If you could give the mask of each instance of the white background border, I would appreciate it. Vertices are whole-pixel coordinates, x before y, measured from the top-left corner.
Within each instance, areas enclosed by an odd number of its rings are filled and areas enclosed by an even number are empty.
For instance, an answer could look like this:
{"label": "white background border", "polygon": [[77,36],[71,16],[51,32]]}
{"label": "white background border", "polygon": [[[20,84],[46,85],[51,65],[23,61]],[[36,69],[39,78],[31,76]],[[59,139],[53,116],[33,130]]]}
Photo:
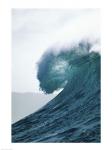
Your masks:
{"label": "white background border", "polygon": [[[0,3],[0,149],[5,150],[17,150],[28,149],[26,150],[48,149],[52,148],[53,149],[63,149],[67,150],[69,149],[73,149],[82,150],[80,149],[95,150],[106,149],[111,150],[112,148],[112,135],[112,116],[111,118],[112,112],[112,20],[112,7],[111,0],[76,0],[11,0],[13,1],[7,0],[1,0]],[[102,83],[101,84],[102,90],[101,94],[102,112],[102,139],[101,143],[97,144],[92,143],[88,144],[84,143],[60,144],[62,143],[56,144],[43,144],[39,143],[33,144],[13,144],[9,141],[11,141],[11,8],[66,8],[74,8],[72,9],[79,8],[101,8],[101,41],[102,49],[101,47],[102,63],[102,75],[101,79]]]}

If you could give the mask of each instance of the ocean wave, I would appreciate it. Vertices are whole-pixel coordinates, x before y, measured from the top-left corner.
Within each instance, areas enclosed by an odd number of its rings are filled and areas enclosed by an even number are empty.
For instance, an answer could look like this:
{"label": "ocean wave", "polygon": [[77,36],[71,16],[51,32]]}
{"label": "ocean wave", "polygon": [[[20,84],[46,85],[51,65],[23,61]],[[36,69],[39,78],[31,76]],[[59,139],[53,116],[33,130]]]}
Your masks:
{"label": "ocean wave", "polygon": [[91,51],[91,43],[81,43],[72,47],[68,50],[62,50],[57,54],[52,51],[45,53],[38,65],[39,65],[39,68],[37,76],[40,82],[40,86],[43,91],[48,94],[60,89],[60,88],[64,88],[57,96],[38,111],[28,116],[17,122],[12,125],[12,142],[51,142],[71,142],[75,143],[92,142],[96,142],[94,143],[100,142],[100,82],[100,54],[96,52]]}

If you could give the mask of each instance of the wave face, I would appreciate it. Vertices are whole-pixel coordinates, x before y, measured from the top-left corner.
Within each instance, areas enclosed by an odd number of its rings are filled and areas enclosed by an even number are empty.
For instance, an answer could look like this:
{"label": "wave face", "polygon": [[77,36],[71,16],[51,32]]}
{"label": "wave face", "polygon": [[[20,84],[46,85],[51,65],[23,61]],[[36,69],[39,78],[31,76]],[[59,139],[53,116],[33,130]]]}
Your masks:
{"label": "wave face", "polygon": [[[89,53],[89,52],[79,53],[81,54],[75,52],[73,56],[73,50],[69,51],[58,53],[55,57],[48,57],[54,59],[48,59],[48,64],[42,64],[42,60],[40,64],[41,68],[40,72],[38,72],[38,77],[40,77],[40,81],[41,87],[46,93],[50,93],[55,90],[63,87],[63,89],[57,96],[38,111],[13,124],[12,127],[12,142],[20,142],[24,143],[29,142],[43,142],[47,143],[58,142],[66,142],[81,143],[86,142],[88,143],[93,142],[97,143],[100,142],[100,54],[93,52]],[[43,71],[42,66],[49,68],[49,64],[55,64],[54,60],[62,60],[66,62],[61,64],[65,66],[65,70],[62,71],[56,74],[58,76],[52,79],[51,83],[49,84],[48,79],[56,73],[58,69],[61,70],[61,66],[55,68],[55,73],[51,72],[49,74],[47,69],[46,71],[46,75],[47,76],[42,76]],[[50,84],[52,85],[52,89],[50,85]],[[51,65],[50,68],[51,71]],[[63,75],[63,79],[62,76],[60,76]],[[48,76],[48,78],[45,77]]]}

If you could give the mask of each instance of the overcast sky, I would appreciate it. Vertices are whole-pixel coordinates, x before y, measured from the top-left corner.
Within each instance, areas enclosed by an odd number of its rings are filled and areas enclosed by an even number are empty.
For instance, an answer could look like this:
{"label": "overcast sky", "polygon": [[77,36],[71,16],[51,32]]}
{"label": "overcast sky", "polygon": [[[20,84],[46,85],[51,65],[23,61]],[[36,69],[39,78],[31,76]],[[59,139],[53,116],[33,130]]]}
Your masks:
{"label": "overcast sky", "polygon": [[12,91],[19,92],[39,92],[39,84],[36,78],[36,73],[37,71],[36,66],[36,62],[38,62],[41,56],[47,48],[53,45],[54,43],[54,45],[62,43],[66,43],[73,40],[76,41],[80,40],[82,38],[86,37],[99,38],[100,34],[100,21],[99,10],[95,9],[77,10],[66,10],[38,9],[13,9],[12,12]]}

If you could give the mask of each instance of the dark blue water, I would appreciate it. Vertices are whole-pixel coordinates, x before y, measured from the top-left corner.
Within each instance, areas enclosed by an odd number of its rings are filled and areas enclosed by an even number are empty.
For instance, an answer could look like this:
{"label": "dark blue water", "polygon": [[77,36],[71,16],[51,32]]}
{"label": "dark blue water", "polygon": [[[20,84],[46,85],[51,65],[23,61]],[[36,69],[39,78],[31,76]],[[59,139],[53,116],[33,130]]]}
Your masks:
{"label": "dark blue water", "polygon": [[66,85],[60,94],[58,95],[40,110],[34,113],[19,121],[12,125],[12,142],[47,142],[45,143],[52,142],[66,142],[81,143],[85,142],[87,143],[91,143],[95,142],[96,143],[100,142],[100,55],[96,53],[92,52],[79,58],[76,60],[71,62],[73,66],[77,64],[77,71],[74,72],[71,79],[69,79]]}

